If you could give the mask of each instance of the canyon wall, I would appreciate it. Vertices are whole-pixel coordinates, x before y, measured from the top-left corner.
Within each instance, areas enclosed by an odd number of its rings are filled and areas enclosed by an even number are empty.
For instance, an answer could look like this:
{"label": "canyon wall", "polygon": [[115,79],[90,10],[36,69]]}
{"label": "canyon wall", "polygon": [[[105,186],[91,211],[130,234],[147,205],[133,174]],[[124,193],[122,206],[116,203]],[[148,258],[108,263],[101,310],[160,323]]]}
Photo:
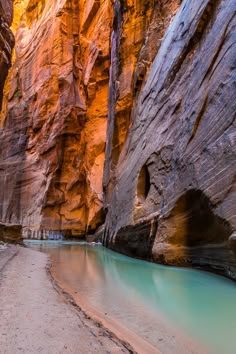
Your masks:
{"label": "canyon wall", "polygon": [[13,17],[13,0],[0,0],[0,111],[1,111],[3,95],[3,90],[5,82],[9,69],[11,66],[11,57],[12,49],[14,45],[14,37],[12,32],[10,29]]}
{"label": "canyon wall", "polygon": [[165,1],[148,1],[142,0],[138,1],[116,0],[113,5],[114,11],[113,29],[111,37],[111,66],[110,70],[108,122],[107,134],[106,157],[104,175],[104,185],[105,197],[104,204],[105,209],[109,203],[114,186],[116,177],[116,167],[121,151],[126,140],[128,131],[132,122],[133,107],[136,105],[137,99],[144,83],[149,74],[149,69],[156,55],[161,43],[165,31],[178,9],[181,2],[180,0]]}
{"label": "canyon wall", "polygon": [[[16,39],[13,67],[5,86],[4,106],[1,115],[1,124],[0,137],[3,147],[0,152],[0,182],[5,186],[0,192],[0,221],[7,223],[22,224],[25,237],[47,238],[52,231],[59,231],[68,236],[82,236],[95,230],[104,220],[102,184],[105,154],[106,130],[110,136],[113,128],[115,145],[107,144],[106,155],[112,155],[112,167],[110,172],[110,158],[106,162],[106,178],[114,177],[114,168],[128,131],[132,108],[141,88],[143,81],[156,54],[166,27],[177,10],[181,0],[150,2],[115,1],[81,0],[54,1],[16,0],[14,4],[14,16],[13,27]],[[113,100],[115,105],[107,103]],[[114,129],[112,119],[115,123]]]}
{"label": "canyon wall", "polygon": [[[235,61],[235,21],[236,0],[203,0],[199,1],[179,0],[138,1],[122,0],[39,0],[16,0],[13,25],[16,41],[12,67],[5,86],[0,133],[0,184],[0,222],[23,225],[24,237],[48,238],[52,232],[78,237],[94,232],[105,220],[104,245],[125,254],[167,264],[209,267],[232,277],[236,277],[236,189],[235,114],[236,110]],[[14,42],[9,26],[12,20],[11,12],[0,3],[0,46],[1,97],[10,62],[10,55]]]}
{"label": "canyon wall", "polygon": [[15,35],[16,39],[14,62],[8,85],[6,114],[3,118],[0,136],[2,148],[0,152],[0,183],[5,186],[0,191],[0,221],[7,223],[21,223],[24,229],[24,237],[47,237],[51,230],[56,230],[71,236],[80,236],[97,227],[104,220],[102,204],[102,176],[103,172],[107,115],[108,88],[110,59],[110,37],[112,22],[112,10],[110,1],[94,1],[60,0],[46,1],[27,0],[23,2],[16,1],[14,18],[18,24]]}
{"label": "canyon wall", "polygon": [[[236,277],[236,236],[234,232],[236,228],[236,131],[235,126],[236,98],[236,64],[235,60],[236,50],[235,34],[236,22],[236,0],[213,0],[191,1],[185,0],[165,33],[160,48],[158,37],[154,36],[152,44],[157,52],[145,84],[141,84],[141,93],[133,99],[134,103],[125,134],[119,133],[124,127],[123,120],[127,119],[123,111],[121,115],[116,105],[121,99],[110,94],[110,116],[104,182],[107,215],[103,242],[106,246],[128,255],[152,260],[159,263],[208,267],[232,277]],[[115,56],[118,63],[116,71],[122,74],[122,49]],[[139,91],[140,86],[137,73],[130,91],[134,93]],[[127,82],[120,76],[113,89],[115,93]],[[152,54],[146,37],[147,53]],[[116,46],[122,46],[126,38]],[[114,36],[119,29],[118,21]]]}

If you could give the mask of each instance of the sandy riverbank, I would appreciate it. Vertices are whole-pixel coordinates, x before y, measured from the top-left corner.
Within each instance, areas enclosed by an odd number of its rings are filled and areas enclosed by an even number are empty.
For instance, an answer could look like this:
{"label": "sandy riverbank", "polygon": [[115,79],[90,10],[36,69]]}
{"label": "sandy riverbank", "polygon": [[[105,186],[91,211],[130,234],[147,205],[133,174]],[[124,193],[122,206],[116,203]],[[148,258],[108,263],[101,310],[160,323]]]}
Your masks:
{"label": "sandy riverbank", "polygon": [[128,353],[132,352],[129,346],[121,342],[107,330],[87,317],[79,308],[69,303],[69,298],[66,298],[60,290],[56,291],[55,287],[47,274],[46,270],[48,259],[45,254],[31,250],[19,247],[12,246],[6,250],[0,252],[0,354],[34,353],[56,354],[63,353],[71,353],[75,354],[80,353]]}
{"label": "sandy riverbank", "polygon": [[[59,262],[52,254],[52,259],[51,266],[47,269],[53,283],[58,291],[63,293],[66,298],[80,308],[90,317],[95,321],[111,331],[113,333],[120,339],[125,342],[130,344],[134,351],[140,354],[207,354],[207,350],[187,336],[180,330],[178,328],[174,327],[160,315],[156,318],[159,326],[154,326],[152,329],[159,341],[159,345],[155,346],[143,336],[138,334],[133,328],[131,322],[129,327],[114,317],[106,313],[99,308],[94,307],[86,297],[82,297],[80,293],[73,288],[68,280],[62,275],[68,273],[66,266],[63,261],[63,256]],[[146,330],[145,325],[142,330]]]}
{"label": "sandy riverbank", "polygon": [[[52,271],[51,267],[48,267],[48,273],[51,278],[52,283],[59,293],[63,293],[65,298],[81,311],[84,313],[86,318],[91,318],[94,322],[107,330],[111,331],[113,335],[115,334],[126,346],[130,351],[131,353],[146,354],[162,354],[162,352],[138,336],[132,331],[125,327],[123,327],[116,321],[103,314],[90,306],[87,301],[82,299],[80,295],[74,292],[68,285],[64,283],[58,278],[56,272]],[[195,352],[190,354],[196,354]]]}

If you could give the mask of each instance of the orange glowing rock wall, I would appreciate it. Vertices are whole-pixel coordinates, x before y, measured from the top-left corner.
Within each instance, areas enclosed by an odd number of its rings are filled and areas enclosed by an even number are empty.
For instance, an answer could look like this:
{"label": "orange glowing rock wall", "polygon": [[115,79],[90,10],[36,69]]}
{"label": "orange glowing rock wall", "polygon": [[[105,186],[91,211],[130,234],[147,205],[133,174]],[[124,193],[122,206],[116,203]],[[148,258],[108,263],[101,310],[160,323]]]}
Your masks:
{"label": "orange glowing rock wall", "polygon": [[[0,181],[6,187],[0,191],[0,221],[23,224],[25,237],[45,237],[45,230],[60,230],[78,237],[96,229],[104,221],[102,180],[104,167],[106,134],[113,136],[111,145],[109,138],[106,150],[105,187],[107,204],[109,200],[109,187],[114,175],[115,167],[131,121],[131,112],[158,48],[165,30],[178,8],[180,0],[174,0],[170,2],[141,1],[137,2],[88,0],[84,1],[63,1],[26,0],[15,1],[14,28],[16,40],[13,69],[8,79],[2,116],[3,129],[0,131],[3,148],[0,153],[1,170]],[[112,120],[116,124],[111,128]],[[113,55],[111,64],[111,51]],[[113,129],[114,135],[109,131]]]}
{"label": "orange glowing rock wall", "polygon": [[[212,0],[191,1],[187,0],[113,0],[23,0],[16,0],[13,26],[16,42],[12,67],[5,86],[0,135],[0,185],[0,219],[2,223],[23,225],[24,237],[47,238],[53,230],[76,238],[93,232],[102,224],[97,237],[102,235],[104,245],[128,255],[168,264],[209,267],[236,279],[235,162],[236,158],[235,143],[235,0]],[[4,82],[10,65],[10,54],[14,39],[7,28],[11,44],[9,48],[0,35],[0,44],[7,48],[7,62],[3,66],[0,52],[0,72],[4,73]],[[0,5],[0,15],[10,24],[11,16],[6,17]]]}
{"label": "orange glowing rock wall", "polygon": [[2,106],[3,92],[4,84],[7,77],[8,71],[11,65],[11,54],[14,43],[14,37],[9,27],[11,25],[13,17],[13,4],[12,0],[0,0],[0,112]]}
{"label": "orange glowing rock wall", "polygon": [[110,36],[112,21],[112,10],[110,1],[43,1],[29,0],[24,8],[16,1],[15,16],[20,17],[16,35],[15,59],[10,79],[7,114],[4,118],[4,126],[0,133],[2,148],[0,154],[1,167],[0,172],[0,183],[5,186],[0,191],[0,219],[4,222],[23,224],[25,236],[44,237],[44,230],[72,230],[73,235],[80,236],[90,229],[94,229],[103,221],[102,200],[102,184],[107,116],[108,87],[110,59]]}

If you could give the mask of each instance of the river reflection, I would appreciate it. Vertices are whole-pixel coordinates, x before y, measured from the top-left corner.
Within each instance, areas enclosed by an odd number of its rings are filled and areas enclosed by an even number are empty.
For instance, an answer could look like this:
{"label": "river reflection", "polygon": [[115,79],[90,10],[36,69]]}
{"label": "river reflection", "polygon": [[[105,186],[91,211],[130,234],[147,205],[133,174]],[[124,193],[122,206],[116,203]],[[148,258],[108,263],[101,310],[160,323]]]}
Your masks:
{"label": "river reflection", "polygon": [[95,308],[119,321],[153,345],[160,347],[160,337],[156,333],[155,328],[158,328],[160,314],[173,325],[195,340],[201,343],[208,348],[210,352],[218,354],[236,354],[236,286],[234,282],[219,276],[193,270],[166,267],[130,258],[116,253],[99,246],[93,246],[86,244],[56,244],[31,242],[31,246],[50,254],[53,263],[53,267],[58,277],[72,289],[83,297]]}

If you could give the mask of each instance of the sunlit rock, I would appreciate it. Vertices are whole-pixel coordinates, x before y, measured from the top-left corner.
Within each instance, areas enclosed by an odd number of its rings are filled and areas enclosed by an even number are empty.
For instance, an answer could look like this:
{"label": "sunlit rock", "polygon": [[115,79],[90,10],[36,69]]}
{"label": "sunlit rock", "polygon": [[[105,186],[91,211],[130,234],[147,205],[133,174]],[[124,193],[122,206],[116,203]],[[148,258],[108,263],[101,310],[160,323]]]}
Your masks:
{"label": "sunlit rock", "polygon": [[[11,223],[21,223],[24,228],[24,234],[41,236],[42,230],[62,230],[64,235],[69,232],[74,236],[83,236],[88,229],[95,230],[104,220],[102,205],[102,179],[104,160],[108,93],[110,37],[112,17],[111,1],[96,2],[96,11],[89,11],[88,4],[68,1],[31,1],[16,1],[14,27],[16,44],[13,68],[9,79],[8,100],[4,122],[4,128],[0,133],[0,137],[3,147],[0,152],[0,183],[5,186],[0,191],[0,220]],[[89,21],[84,29],[80,25],[89,12]]]}
{"label": "sunlit rock", "polygon": [[0,111],[1,111],[3,95],[3,90],[6,78],[9,70],[11,66],[11,56],[12,50],[14,43],[14,37],[12,32],[10,28],[12,22],[13,12],[13,4],[12,0],[0,0]]}
{"label": "sunlit rock", "polygon": [[[236,201],[235,186],[235,113],[236,109],[235,68],[235,0],[229,0],[226,7],[223,0],[122,1],[94,0],[78,1],[60,0],[44,1],[28,0],[16,1],[12,28],[16,39],[12,68],[5,83],[0,135],[0,184],[0,220],[5,223],[23,225],[23,237],[42,239],[62,237],[73,238],[103,239],[104,245],[120,252],[161,263],[207,267],[232,277],[236,274],[235,231],[236,227],[235,210]],[[0,0],[1,31],[7,34],[0,38],[2,47],[0,63],[1,79],[0,96],[11,62],[11,51],[14,41],[9,26],[12,20],[11,7],[3,7]]]}

